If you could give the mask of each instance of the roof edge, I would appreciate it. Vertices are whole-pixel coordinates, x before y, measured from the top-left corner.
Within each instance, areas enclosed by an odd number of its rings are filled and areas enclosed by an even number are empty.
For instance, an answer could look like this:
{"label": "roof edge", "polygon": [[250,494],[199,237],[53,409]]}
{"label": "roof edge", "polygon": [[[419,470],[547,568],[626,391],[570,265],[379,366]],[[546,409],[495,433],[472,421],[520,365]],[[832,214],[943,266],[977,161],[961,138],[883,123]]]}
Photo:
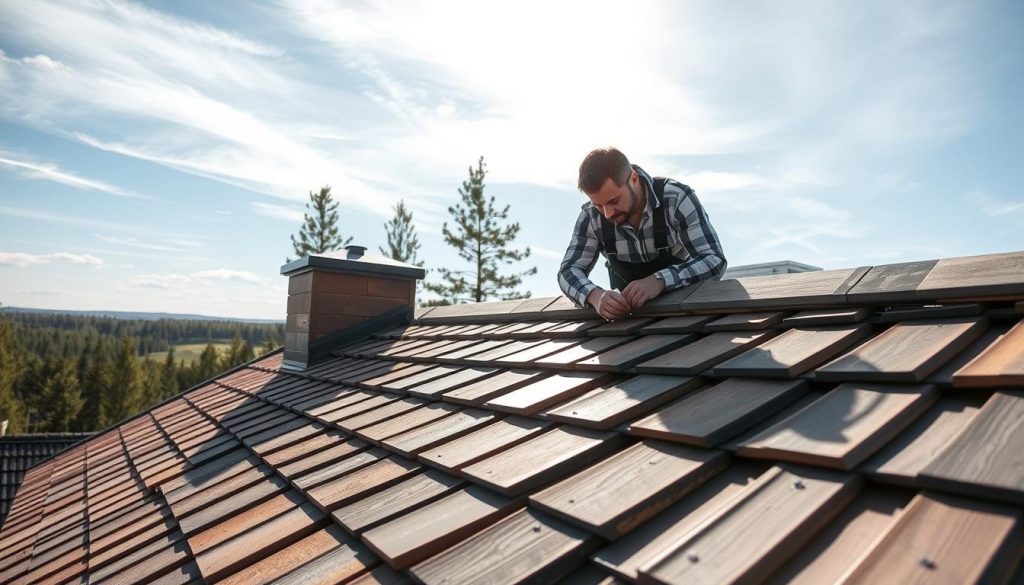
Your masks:
{"label": "roof edge", "polygon": [[[658,315],[700,312],[841,307],[849,305],[883,305],[897,303],[912,303],[995,300],[1024,300],[1024,251],[1011,252],[820,271],[746,277],[705,282],[666,293],[646,305],[637,315]],[[593,308],[581,308],[565,297],[554,297],[541,309],[534,308],[541,299],[476,303],[435,307],[416,315],[416,321],[423,323],[464,323],[527,320],[598,318]],[[525,303],[532,303],[534,311],[519,310]]]}

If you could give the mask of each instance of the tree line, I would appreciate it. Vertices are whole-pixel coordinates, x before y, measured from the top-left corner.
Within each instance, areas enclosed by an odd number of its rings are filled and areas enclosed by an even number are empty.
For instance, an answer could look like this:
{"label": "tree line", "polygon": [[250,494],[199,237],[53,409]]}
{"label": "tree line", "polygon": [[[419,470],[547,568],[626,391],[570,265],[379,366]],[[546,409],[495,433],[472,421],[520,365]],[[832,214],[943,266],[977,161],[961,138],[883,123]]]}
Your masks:
{"label": "tree line", "polygon": [[[283,324],[260,324],[218,321],[168,320],[148,321],[54,314],[6,312],[0,315],[0,421],[8,420],[7,433],[38,432],[89,432],[103,429],[226,370],[252,359],[258,354],[274,349],[283,337]],[[174,345],[206,340],[206,345],[197,359],[190,363],[176,357]],[[212,340],[231,338],[230,346],[219,353]],[[162,360],[143,357],[150,353],[167,351]]]}
{"label": "tree line", "polygon": [[[436,278],[428,277],[425,288],[439,297],[424,304],[451,304],[469,302],[482,302],[493,299],[509,300],[529,297],[531,292],[518,290],[525,277],[536,274],[536,266],[519,272],[507,270],[509,265],[527,259],[532,253],[528,246],[520,250],[513,246],[521,228],[517,222],[507,222],[509,205],[497,208],[494,197],[485,197],[486,166],[481,155],[475,168],[470,165],[467,178],[458,190],[459,202],[448,208],[452,223],[445,222],[442,229],[443,239],[467,265],[463,269],[443,267],[436,268]],[[352,240],[341,235],[337,206],[329,186],[325,186],[318,192],[310,192],[302,225],[296,235],[291,236],[293,252],[298,257],[334,251],[348,245]],[[420,246],[411,211],[401,199],[393,208],[393,218],[384,224],[388,247],[379,247],[381,254],[402,262],[422,267],[425,263],[417,256]]]}
{"label": "tree line", "polygon": [[[283,337],[283,325],[191,320],[130,320],[101,317],[37,313],[0,313],[0,421],[8,420],[8,432],[98,431],[273,348]],[[531,292],[518,290],[525,277],[536,273],[535,267],[520,271],[510,270],[511,265],[529,258],[531,248],[517,249],[514,244],[520,230],[519,223],[507,222],[509,206],[496,207],[495,198],[485,196],[486,167],[482,156],[458,189],[459,200],[447,209],[452,219],[443,223],[442,237],[466,265],[430,268],[424,288],[438,296],[425,305],[528,298]],[[339,250],[352,240],[342,236],[337,204],[328,185],[311,193],[299,232],[290,238],[296,257]],[[382,255],[410,264],[424,267],[412,211],[402,199],[393,207],[394,216],[384,225],[388,246],[379,248]],[[174,345],[206,341],[206,348],[191,365],[175,357]],[[229,348],[219,355],[211,340],[233,338]],[[163,360],[139,357],[167,350]]]}

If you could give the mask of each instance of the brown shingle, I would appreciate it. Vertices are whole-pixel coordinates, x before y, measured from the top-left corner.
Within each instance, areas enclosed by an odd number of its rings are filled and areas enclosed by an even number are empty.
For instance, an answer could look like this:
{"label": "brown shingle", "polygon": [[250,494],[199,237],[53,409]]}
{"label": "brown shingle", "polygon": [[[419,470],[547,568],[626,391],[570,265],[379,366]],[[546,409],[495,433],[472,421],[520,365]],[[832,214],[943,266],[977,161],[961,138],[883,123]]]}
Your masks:
{"label": "brown shingle", "polygon": [[637,371],[643,373],[678,375],[695,375],[736,355],[748,348],[771,338],[776,333],[771,331],[749,333],[739,333],[721,332],[708,335],[687,345],[637,365]]}
{"label": "brown shingle", "polygon": [[513,511],[518,507],[515,501],[478,486],[469,486],[363,533],[363,540],[393,568],[402,569],[429,557],[474,533]]}
{"label": "brown shingle", "polygon": [[331,514],[333,518],[351,532],[358,533],[377,525],[409,510],[440,498],[463,485],[463,480],[437,470],[429,470],[403,481],[389,488],[384,489],[338,509]]}
{"label": "brown shingle", "polygon": [[611,374],[595,372],[561,372],[551,376],[537,379],[511,392],[505,393],[486,402],[484,407],[499,411],[520,414],[534,414],[556,404],[569,400],[603,384],[611,382],[618,378]]}
{"label": "brown shingle", "polygon": [[973,318],[954,321],[910,321],[899,323],[874,338],[851,351],[820,367],[815,372],[815,379],[825,381],[919,382],[974,341],[987,328],[987,320],[983,318]]}
{"label": "brown shingle", "polygon": [[421,583],[430,584],[464,583],[469,584],[513,583],[530,581],[540,583],[556,581],[581,563],[589,551],[596,547],[598,539],[585,531],[533,510],[523,509],[440,554],[412,568],[411,572]]}
{"label": "brown shingle", "polygon": [[517,496],[547,483],[587,464],[614,450],[622,444],[622,437],[618,433],[593,431],[566,426],[553,429],[462,469],[463,475],[472,481],[480,483],[508,496]]}
{"label": "brown shingle", "polygon": [[870,327],[867,323],[858,325],[815,328],[800,328],[787,330],[776,337],[714,367],[714,376],[765,376],[790,378],[812,369],[830,359],[868,335]]}
{"label": "brown shingle", "polygon": [[985,503],[943,495],[920,494],[914,499],[897,521],[871,551],[845,578],[846,583],[877,583],[882,579],[894,582],[939,582],[962,583],[998,582],[1007,580],[1020,556],[1020,533],[1024,512],[1018,507]]}
{"label": "brown shingle", "polygon": [[607,429],[648,412],[662,404],[702,385],[702,381],[696,378],[670,376],[638,375],[593,390],[546,413],[547,418],[590,428]]}
{"label": "brown shingle", "polygon": [[926,467],[920,473],[928,479],[930,484],[971,494],[989,494],[1018,503],[1024,503],[1024,399],[1024,391],[996,391],[961,433]]}
{"label": "brown shingle", "polygon": [[705,523],[681,540],[672,545],[667,555],[639,571],[657,582],[731,582],[771,573],[788,559],[855,496],[861,485],[857,476],[805,468],[773,468],[763,475]]}
{"label": "brown shingle", "polygon": [[969,363],[953,374],[953,384],[958,387],[983,387],[1020,386],[1024,385],[1024,321],[1023,319],[1001,338],[995,342]]}
{"label": "brown shingle", "polygon": [[[311,564],[324,564],[329,560],[334,569],[330,575],[335,579],[340,580],[359,573],[375,563],[376,559],[366,548],[335,525],[330,525],[264,558],[263,558],[220,581],[223,585],[246,585],[250,583],[267,583],[286,576],[294,581],[301,576],[312,577],[307,571]],[[316,582],[311,580],[302,582],[311,583]]]}
{"label": "brown shingle", "polygon": [[935,387],[928,385],[907,387],[861,384],[845,384],[839,386],[799,412],[740,444],[738,453],[747,456],[811,464],[842,469],[852,469],[897,435],[930,406],[937,398]]}
{"label": "brown shingle", "polygon": [[629,428],[630,434],[692,444],[707,447],[713,446],[741,432],[792,402],[806,393],[809,385],[805,380],[767,380],[730,378],[718,384],[694,390],[675,401],[658,409],[648,416],[631,424]]}
{"label": "brown shingle", "polygon": [[614,540],[632,530],[714,475],[729,463],[729,457],[721,451],[706,450],[654,441],[648,441],[635,444],[541,491],[530,496],[530,503],[558,517],[596,533],[609,540]]}
{"label": "brown shingle", "polygon": [[452,472],[519,443],[544,431],[551,423],[517,417],[509,417],[428,450],[419,455],[420,460],[433,466]]}

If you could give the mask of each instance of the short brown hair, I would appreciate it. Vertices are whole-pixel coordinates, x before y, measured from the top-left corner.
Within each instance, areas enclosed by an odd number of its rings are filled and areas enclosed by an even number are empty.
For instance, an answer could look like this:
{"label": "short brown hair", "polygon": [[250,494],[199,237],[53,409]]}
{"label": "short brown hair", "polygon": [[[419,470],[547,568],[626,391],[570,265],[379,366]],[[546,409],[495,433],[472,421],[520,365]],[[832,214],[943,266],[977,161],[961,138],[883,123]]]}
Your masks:
{"label": "short brown hair", "polygon": [[628,178],[632,168],[628,159],[622,152],[613,147],[592,150],[584,159],[580,166],[578,184],[578,188],[586,194],[598,192],[609,178],[618,186],[622,186]]}

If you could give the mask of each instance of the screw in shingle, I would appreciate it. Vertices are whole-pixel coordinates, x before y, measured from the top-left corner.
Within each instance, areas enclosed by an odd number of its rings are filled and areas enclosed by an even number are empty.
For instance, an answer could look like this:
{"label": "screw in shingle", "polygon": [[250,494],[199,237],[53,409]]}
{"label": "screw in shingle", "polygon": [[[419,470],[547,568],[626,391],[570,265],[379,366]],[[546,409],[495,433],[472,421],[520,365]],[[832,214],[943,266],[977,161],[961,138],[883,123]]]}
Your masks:
{"label": "screw in shingle", "polygon": [[532,527],[532,530],[535,532],[540,532],[541,528],[540,524],[539,523],[535,523]]}
{"label": "screw in shingle", "polygon": [[802,490],[806,487],[802,480],[795,480],[793,484],[794,488],[798,490]]}
{"label": "screw in shingle", "polygon": [[920,565],[927,569],[936,569],[936,563],[931,559],[927,557],[923,557],[920,560]]}
{"label": "screw in shingle", "polygon": [[694,552],[689,552],[687,555],[687,560],[692,563],[697,563],[700,559],[698,555]]}

